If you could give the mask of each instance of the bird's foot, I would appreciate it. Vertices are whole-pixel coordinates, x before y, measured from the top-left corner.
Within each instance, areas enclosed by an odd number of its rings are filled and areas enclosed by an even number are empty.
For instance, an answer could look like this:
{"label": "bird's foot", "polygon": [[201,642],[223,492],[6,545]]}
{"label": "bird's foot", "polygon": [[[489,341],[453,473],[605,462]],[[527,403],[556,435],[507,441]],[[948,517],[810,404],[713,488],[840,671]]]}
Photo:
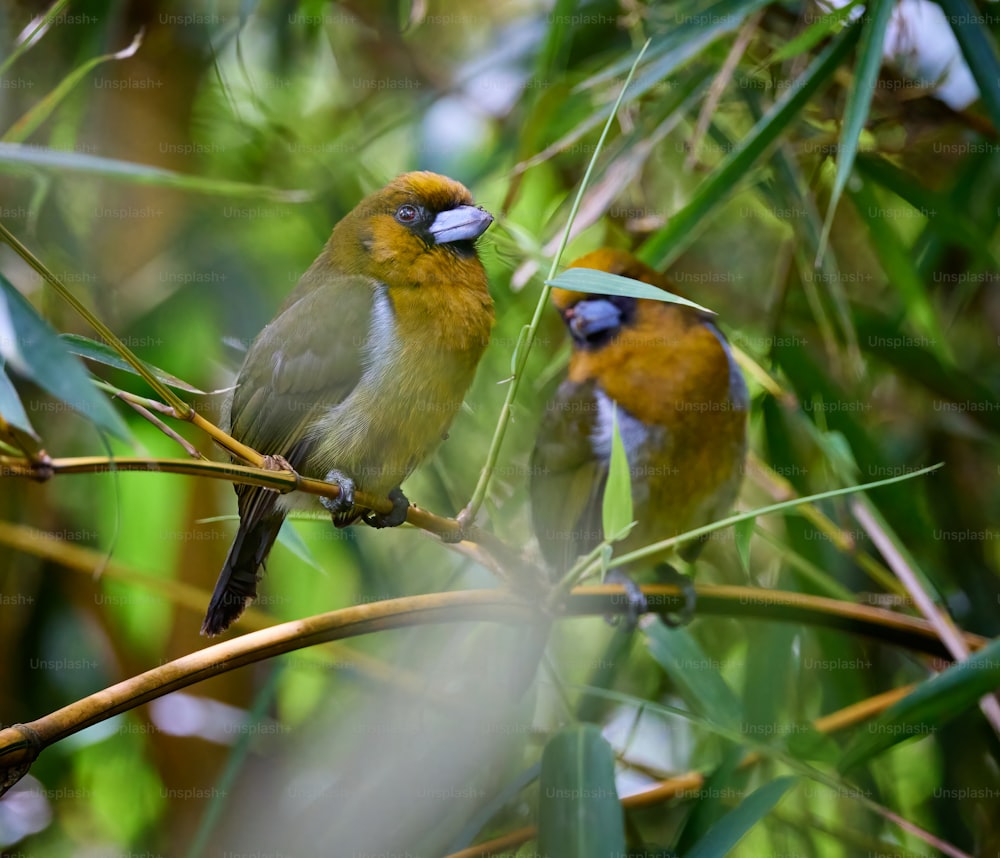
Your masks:
{"label": "bird's foot", "polygon": [[262,465],[265,470],[278,471],[290,471],[294,473],[295,469],[291,465],[282,455],[264,455]]}
{"label": "bird's foot", "polygon": [[331,515],[336,525],[340,526],[345,517],[350,516],[354,507],[355,485],[353,479],[335,469],[327,473],[325,481],[338,487],[339,493],[336,498],[320,497],[320,503]]}
{"label": "bird's foot", "polygon": [[619,583],[624,587],[627,604],[624,615],[616,615],[609,620],[614,626],[621,623],[623,630],[627,632],[633,631],[638,624],[639,618],[649,610],[647,599],[637,584],[626,574],[618,569],[612,569],[607,573],[606,580],[612,583]]}
{"label": "bird's foot", "polygon": [[397,527],[405,522],[410,503],[398,486],[389,492],[388,498],[393,502],[393,509],[388,513],[368,512],[363,518],[366,524],[374,528]]}
{"label": "bird's foot", "polygon": [[684,600],[684,605],[679,612],[666,612],[661,615],[661,619],[667,626],[674,628],[686,625],[691,621],[695,612],[696,600],[696,593],[691,578],[679,572],[668,563],[661,563],[656,568],[656,576],[664,583],[676,585],[681,590]]}

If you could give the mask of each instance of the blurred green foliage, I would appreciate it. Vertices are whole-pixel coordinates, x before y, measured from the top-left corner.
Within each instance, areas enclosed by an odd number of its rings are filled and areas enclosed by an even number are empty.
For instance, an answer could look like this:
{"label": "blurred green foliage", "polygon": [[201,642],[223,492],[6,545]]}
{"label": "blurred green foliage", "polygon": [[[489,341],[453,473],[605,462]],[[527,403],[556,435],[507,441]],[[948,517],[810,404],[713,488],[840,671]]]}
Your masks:
{"label": "blurred green foliage", "polygon": [[[1000,91],[995,4],[956,0],[886,11],[886,0],[844,15],[809,2],[531,3],[110,3],[59,3],[30,40],[33,3],[9,3],[0,14],[0,219],[142,358],[212,394],[183,397],[213,419],[248,345],[317,253],[333,224],[367,192],[409,168],[435,169],[463,181],[498,219],[480,246],[499,312],[493,343],[446,444],[406,485],[415,504],[451,516],[469,499],[493,431],[520,331],[530,318],[576,191],[625,75],[647,36],[653,40],[602,152],[563,262],[608,243],[669,265],[678,292],[717,311],[729,339],[753,360],[751,435],[754,454],[802,494],[903,474],[943,460],[934,475],[872,491],[868,497],[958,626],[991,637],[1000,632],[1000,238]],[[508,659],[525,632],[493,624],[425,625],[350,641],[417,683],[378,681],[357,665],[305,651],[214,679],[88,730],[47,750],[0,809],[0,848],[17,855],[185,854],[440,855],[538,821],[537,761],[550,733],[564,752],[578,732],[556,733],[576,712],[600,725],[615,754],[616,782],[581,751],[578,788],[628,793],[688,769],[706,773],[705,788],[626,815],[629,855],[708,849],[750,829],[733,854],[929,854],[933,847],[878,815],[879,803],[968,853],[1000,849],[1000,746],[979,709],[931,717],[921,734],[867,762],[840,785],[778,778],[837,763],[806,722],[928,675],[943,665],[857,636],[758,620],[700,617],[675,649],[658,630],[625,637],[596,617],[558,621],[542,680],[522,699]],[[0,531],[0,720],[27,721],[201,646],[198,615],[162,593],[102,572],[103,558],[158,579],[210,588],[232,535],[233,493],[224,483],[163,474],[101,473],[34,482],[0,477],[0,521],[35,528],[93,555],[71,568],[64,554],[18,548]],[[411,529],[388,533],[296,520],[304,549],[276,548],[257,604],[277,620],[410,594],[495,584],[488,571]],[[879,555],[845,498],[821,504],[852,545],[844,551],[803,515],[758,519],[745,571],[728,530],[717,533],[698,568],[698,581],[853,594],[861,602],[913,613],[910,598],[869,574]],[[511,544],[532,549],[526,487],[537,419],[567,360],[561,323],[545,314],[480,522]],[[8,360],[6,369],[40,443],[52,456],[183,455],[172,440],[123,407],[133,444],[106,438],[63,401],[47,395]],[[954,32],[953,76],[965,66],[981,97],[945,102],[937,72],[927,71],[919,17],[944,9],[936,39]],[[94,336],[6,245],[0,269],[56,330]],[[782,493],[751,463],[740,508],[763,506]],[[89,364],[108,383],[148,396],[133,374]],[[824,223],[837,182],[844,186],[822,254]],[[899,45],[879,67],[884,22]],[[178,427],[205,455],[216,455],[205,437]],[[740,768],[742,752],[764,749],[756,768]],[[857,159],[843,132],[859,127]],[[708,688],[724,711],[702,710]],[[124,52],[80,74],[94,58]],[[705,135],[694,133],[706,102]]]}

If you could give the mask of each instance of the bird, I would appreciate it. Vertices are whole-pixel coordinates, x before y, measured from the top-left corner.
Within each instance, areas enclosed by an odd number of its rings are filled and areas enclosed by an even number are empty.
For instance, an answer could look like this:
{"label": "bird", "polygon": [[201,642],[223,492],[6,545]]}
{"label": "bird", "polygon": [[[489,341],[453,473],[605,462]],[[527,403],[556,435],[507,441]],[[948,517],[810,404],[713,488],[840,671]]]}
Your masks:
{"label": "bird", "polygon": [[[533,524],[547,566],[559,575],[603,540],[602,504],[609,468],[615,419],[629,465],[635,527],[615,547],[621,554],[712,522],[730,510],[739,491],[746,453],[747,386],[726,340],[710,314],[688,306],[649,299],[586,293],[553,288],[551,299],[570,335],[571,351],[567,376],[546,406],[532,456],[530,490]],[[671,280],[622,249],[600,248],[574,261],[569,267],[594,269],[634,279],[676,293]],[[689,582],[664,560],[669,553],[651,560],[666,577],[687,583],[689,612],[694,594]],[[615,576],[629,589],[630,614],[646,609],[639,590],[628,577]],[[691,541],[678,552],[684,560],[693,560],[703,543]]]}
{"label": "bird", "polygon": [[[337,484],[339,496],[319,500],[339,528],[361,520],[374,527],[398,526],[405,520],[409,503],[399,486],[418,464],[428,457],[445,435],[466,394],[491,335],[495,309],[475,243],[494,220],[461,183],[433,172],[404,173],[367,197],[337,223],[321,252],[247,351],[224,422],[234,438],[265,456],[265,465]],[[282,494],[257,486],[237,485],[239,527],[218,579],[201,630],[210,637],[227,629],[254,599],[265,561],[288,512],[298,509],[317,509],[315,496],[297,492]],[[392,500],[393,511],[383,515],[354,505],[355,490]]]}

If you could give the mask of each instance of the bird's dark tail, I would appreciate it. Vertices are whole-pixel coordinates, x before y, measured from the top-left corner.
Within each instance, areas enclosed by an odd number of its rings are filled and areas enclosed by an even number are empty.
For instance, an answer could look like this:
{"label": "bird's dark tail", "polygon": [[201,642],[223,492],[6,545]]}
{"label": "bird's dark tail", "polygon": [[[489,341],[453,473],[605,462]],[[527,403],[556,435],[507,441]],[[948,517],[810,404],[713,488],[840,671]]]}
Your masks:
{"label": "bird's dark tail", "polygon": [[215,587],[201,630],[202,634],[212,636],[219,634],[237,620],[257,594],[256,589],[264,562],[273,545],[285,516],[277,513],[249,523],[242,520]]}

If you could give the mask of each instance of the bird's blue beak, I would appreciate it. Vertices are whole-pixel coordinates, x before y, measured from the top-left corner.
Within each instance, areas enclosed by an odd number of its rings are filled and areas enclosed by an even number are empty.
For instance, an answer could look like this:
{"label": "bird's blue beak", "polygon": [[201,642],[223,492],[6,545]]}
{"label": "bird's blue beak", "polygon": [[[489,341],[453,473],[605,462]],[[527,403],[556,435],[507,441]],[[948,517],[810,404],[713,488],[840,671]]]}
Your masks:
{"label": "bird's blue beak", "polygon": [[446,244],[459,241],[476,239],[488,228],[493,221],[492,215],[484,210],[473,206],[462,205],[439,213],[429,228],[429,232],[434,238],[436,244]]}
{"label": "bird's blue beak", "polygon": [[574,337],[583,340],[588,340],[597,335],[619,327],[622,320],[622,312],[620,308],[610,301],[602,298],[580,300],[566,314],[566,321]]}

